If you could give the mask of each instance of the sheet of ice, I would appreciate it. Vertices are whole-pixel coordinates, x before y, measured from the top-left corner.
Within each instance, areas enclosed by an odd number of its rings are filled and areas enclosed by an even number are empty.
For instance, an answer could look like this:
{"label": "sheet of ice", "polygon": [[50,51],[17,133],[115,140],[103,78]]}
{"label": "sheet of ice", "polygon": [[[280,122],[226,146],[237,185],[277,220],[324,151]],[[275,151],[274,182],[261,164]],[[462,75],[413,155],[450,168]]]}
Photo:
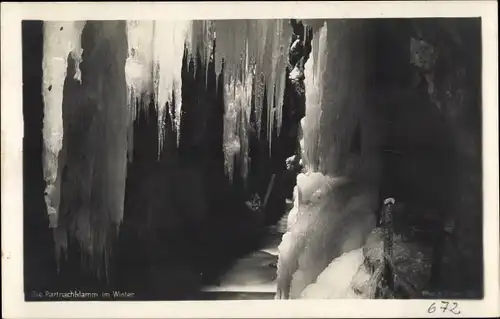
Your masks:
{"label": "sheet of ice", "polygon": [[76,70],[75,79],[81,81],[79,69],[79,64],[81,61],[82,50],[81,45],[81,34],[86,21],[46,21],[43,26],[44,36],[43,59],[42,65],[43,71],[43,85],[42,90],[44,104],[43,137],[44,145],[43,157],[44,177],[47,183],[45,199],[50,220],[50,227],[57,227],[60,192],[60,181],[59,162],[59,154],[62,148],[63,140],[63,127],[62,108],[64,83],[66,76],[68,59],[70,52],[76,64]]}
{"label": "sheet of ice", "polygon": [[[51,217],[52,227],[57,226],[54,230],[55,252],[58,259],[65,250],[69,240],[76,239],[81,246],[84,263],[91,262],[94,269],[102,273],[103,269],[96,265],[109,257],[109,249],[111,229],[120,225],[123,215],[126,173],[127,151],[128,146],[127,138],[130,121],[130,109],[127,105],[126,59],[128,52],[126,30],[126,23],[122,21],[91,21],[85,22],[44,23],[43,92],[45,105],[44,130],[44,169],[48,183],[47,198],[52,209],[64,209],[57,220]],[[81,85],[69,85],[64,97],[64,113],[62,107],[64,81],[66,77],[66,59],[71,51],[76,64],[80,61],[81,47],[80,36],[85,23],[87,26],[85,65],[81,72],[75,71],[75,80],[81,80]],[[64,188],[64,206],[59,206],[60,188]],[[65,178],[61,179],[62,163],[65,168]],[[58,161],[57,154],[64,158],[64,163]],[[67,129],[63,137],[63,128]],[[51,216],[55,214],[49,209]]]}
{"label": "sheet of ice", "polygon": [[324,65],[327,52],[327,27],[325,23],[314,36],[311,42],[312,48],[311,54],[305,65],[304,73],[305,77],[304,81],[306,97],[306,116],[301,120],[302,134],[303,139],[301,143],[305,168],[310,171],[319,169],[319,156],[318,152],[319,140],[319,126],[321,113],[321,109],[323,86],[323,74],[326,70]]}
{"label": "sheet of ice", "polygon": [[365,79],[364,68],[362,64],[364,51],[356,39],[363,37],[362,22],[356,21],[331,21],[316,23],[311,55],[305,66],[306,113],[301,122],[301,146],[306,173],[297,177],[297,199],[290,216],[290,224],[281,244],[278,266],[278,289],[277,298],[300,298],[305,288],[316,281],[319,274],[329,265],[332,260],[352,250],[359,249],[375,225],[374,211],[378,206],[378,194],[376,186],[365,182],[363,174],[371,169],[366,158],[369,150],[365,146],[371,146],[370,130],[361,132],[368,141],[363,141],[362,154],[350,154],[350,143],[357,123],[359,123],[364,105]]}
{"label": "sheet of ice", "polygon": [[346,253],[333,260],[323,272],[318,277],[316,282],[306,287],[299,298],[304,299],[351,299],[358,298],[358,295],[354,292],[352,283],[354,278],[363,262],[364,258],[362,249],[357,249]]}
{"label": "sheet of ice", "polygon": [[377,203],[377,194],[376,190],[352,184],[342,179],[325,176],[320,173],[308,173],[297,176],[297,190],[298,200],[295,200],[296,205],[290,213],[288,231],[284,236],[279,248],[280,252],[278,266],[278,295],[282,298],[299,298],[306,287],[316,281],[317,277],[333,259],[345,253],[363,246],[365,239],[375,226],[375,218],[373,213]]}

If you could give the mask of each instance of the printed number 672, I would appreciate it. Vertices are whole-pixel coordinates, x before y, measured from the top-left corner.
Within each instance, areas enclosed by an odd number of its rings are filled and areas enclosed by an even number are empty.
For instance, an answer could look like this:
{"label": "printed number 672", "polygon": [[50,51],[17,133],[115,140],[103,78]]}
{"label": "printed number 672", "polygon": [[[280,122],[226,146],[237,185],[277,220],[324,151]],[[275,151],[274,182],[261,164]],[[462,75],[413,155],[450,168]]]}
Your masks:
{"label": "printed number 672", "polygon": [[[461,313],[458,307],[458,303],[456,302],[441,301],[440,304],[439,309],[440,309],[442,313],[450,312],[453,314],[457,315]],[[438,308],[437,302],[433,302],[428,309],[428,313],[435,313]]]}

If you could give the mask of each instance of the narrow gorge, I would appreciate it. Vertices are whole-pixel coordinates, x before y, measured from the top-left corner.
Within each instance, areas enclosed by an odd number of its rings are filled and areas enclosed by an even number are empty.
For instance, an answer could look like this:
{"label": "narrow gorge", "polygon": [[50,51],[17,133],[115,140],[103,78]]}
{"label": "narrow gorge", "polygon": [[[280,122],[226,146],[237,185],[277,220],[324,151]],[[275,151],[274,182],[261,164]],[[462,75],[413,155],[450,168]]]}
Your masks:
{"label": "narrow gorge", "polygon": [[281,225],[273,257],[264,257],[275,285],[271,298],[483,298],[481,82],[481,19],[427,19],[401,19],[126,21],[23,21],[24,213],[25,292],[28,301],[30,291],[105,290],[132,292],[137,300],[190,300],[207,298],[203,287],[216,285],[235,262],[265,246],[270,230]]}

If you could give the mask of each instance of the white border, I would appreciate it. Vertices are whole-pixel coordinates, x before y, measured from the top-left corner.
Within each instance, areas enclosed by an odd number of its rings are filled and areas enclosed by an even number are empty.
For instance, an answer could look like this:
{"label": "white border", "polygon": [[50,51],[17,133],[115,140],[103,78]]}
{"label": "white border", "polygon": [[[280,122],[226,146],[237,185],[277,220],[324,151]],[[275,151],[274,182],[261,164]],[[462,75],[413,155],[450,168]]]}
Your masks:
{"label": "white border", "polygon": [[22,265],[22,142],[23,126],[22,122],[21,19],[55,20],[174,19],[298,18],[439,17],[461,17],[482,16],[483,52],[483,125],[484,205],[485,299],[481,301],[460,301],[461,317],[496,316],[500,315],[499,276],[498,152],[498,42],[497,1],[361,2],[276,2],[148,3],[1,3],[1,41],[2,131],[1,135],[2,161],[2,299],[3,317],[29,318],[42,317],[60,318],[121,317],[125,318],[140,317],[298,317],[409,317],[444,316],[436,311],[433,315],[426,314],[431,301],[414,300],[402,301],[380,300],[248,301],[192,302],[101,302],[27,303],[23,302]]}

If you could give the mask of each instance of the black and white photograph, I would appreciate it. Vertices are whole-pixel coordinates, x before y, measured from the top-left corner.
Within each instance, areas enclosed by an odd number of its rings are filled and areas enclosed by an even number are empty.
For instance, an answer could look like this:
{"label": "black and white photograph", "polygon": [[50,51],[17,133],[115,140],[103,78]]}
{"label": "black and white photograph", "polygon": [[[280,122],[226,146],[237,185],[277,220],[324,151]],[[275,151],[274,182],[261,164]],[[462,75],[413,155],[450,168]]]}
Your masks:
{"label": "black and white photograph", "polygon": [[[22,153],[17,160],[22,169],[22,196],[20,232],[23,301],[28,304],[63,302],[184,301],[275,300],[277,308],[282,300],[430,300],[421,314],[463,315],[460,301],[483,301],[488,277],[484,269],[488,253],[497,263],[492,280],[498,280],[498,225],[494,250],[485,249],[486,216],[498,224],[498,197],[493,198],[493,206],[485,204],[485,179],[491,174],[484,162],[498,166],[498,146],[485,146],[485,85],[497,88],[497,83],[485,83],[484,27],[481,16],[320,18],[276,13],[278,18],[213,18],[74,19],[61,15],[60,19],[21,19],[19,93],[22,112]],[[2,119],[2,202],[9,201],[4,191],[4,123]],[[485,147],[496,147],[494,162],[485,158]],[[2,203],[2,229],[9,227]],[[497,61],[490,66],[498,72]],[[2,102],[2,110],[12,107]]]}

